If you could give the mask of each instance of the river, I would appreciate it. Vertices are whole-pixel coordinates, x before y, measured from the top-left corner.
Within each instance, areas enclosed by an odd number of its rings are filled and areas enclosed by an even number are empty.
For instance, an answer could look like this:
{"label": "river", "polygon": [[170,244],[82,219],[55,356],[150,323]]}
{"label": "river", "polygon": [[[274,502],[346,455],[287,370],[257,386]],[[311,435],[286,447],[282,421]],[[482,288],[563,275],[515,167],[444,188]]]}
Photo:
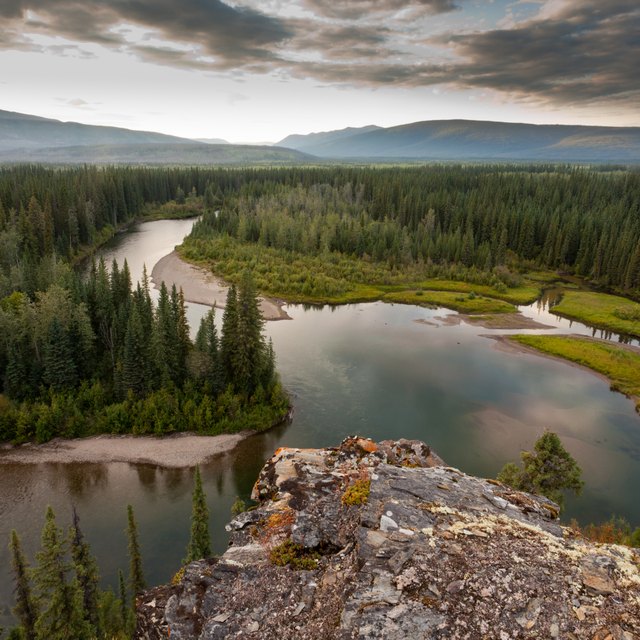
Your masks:
{"label": "river", "polygon": [[[293,320],[267,323],[266,332],[274,341],[279,373],[295,407],[291,422],[242,442],[238,448],[201,468],[210,511],[214,550],[222,553],[228,541],[224,530],[235,496],[247,496],[261,466],[278,446],[321,447],[335,445],[348,434],[357,433],[374,438],[418,438],[430,444],[448,463],[472,474],[493,477],[507,460],[517,460],[520,449],[530,448],[545,426],[558,433],[583,470],[586,487],[581,497],[568,497],[565,519],[576,517],[582,522],[600,521],[615,513],[640,526],[640,506],[634,489],[640,485],[640,420],[631,401],[609,390],[608,382],[582,369],[534,354],[503,351],[487,336],[510,333],[443,321],[449,310],[369,302],[341,307],[307,308],[294,305],[284,307]],[[180,566],[188,539],[193,470],[115,463],[107,464],[0,465],[0,538],[7,540],[12,527],[20,532],[28,557],[34,558],[46,506],[51,504],[65,527],[70,521],[70,504],[76,504],[83,529],[99,562],[104,583],[116,586],[118,568],[127,573],[126,542],[126,504],[133,504],[138,522],[146,576],[150,584],[165,583]],[[100,252],[107,260],[127,258],[134,279],[140,276],[145,262],[149,273],[155,262],[174,248],[189,231],[192,220],[146,222],[119,236]],[[7,621],[12,599],[7,546],[0,543],[0,625]],[[556,332],[568,332],[568,321],[557,318],[541,304],[523,308],[524,314],[554,326]],[[189,305],[190,326],[196,327],[207,306]],[[573,322],[570,331],[592,335],[592,329]]]}

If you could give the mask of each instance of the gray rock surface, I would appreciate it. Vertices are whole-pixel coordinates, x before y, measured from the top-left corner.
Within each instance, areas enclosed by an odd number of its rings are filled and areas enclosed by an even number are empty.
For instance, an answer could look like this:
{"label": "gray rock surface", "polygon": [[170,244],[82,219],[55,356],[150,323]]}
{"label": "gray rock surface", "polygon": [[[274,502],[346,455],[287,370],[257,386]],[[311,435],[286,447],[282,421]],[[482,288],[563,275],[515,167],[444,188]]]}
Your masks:
{"label": "gray rock surface", "polygon": [[[582,540],[557,523],[558,506],[546,499],[512,490],[495,481],[475,478],[448,467],[423,443],[403,440],[378,443],[355,437],[346,439],[338,448],[321,450],[279,449],[261,472],[253,491],[259,507],[235,517],[227,527],[231,535],[230,546],[222,557],[188,564],[177,583],[152,589],[138,599],[136,638],[173,640],[239,638],[288,640],[372,638],[389,639],[421,638],[433,640],[543,638],[603,640],[640,640],[640,553],[617,545],[598,545]],[[294,555],[304,560],[304,569],[273,563],[284,541],[295,542]]]}

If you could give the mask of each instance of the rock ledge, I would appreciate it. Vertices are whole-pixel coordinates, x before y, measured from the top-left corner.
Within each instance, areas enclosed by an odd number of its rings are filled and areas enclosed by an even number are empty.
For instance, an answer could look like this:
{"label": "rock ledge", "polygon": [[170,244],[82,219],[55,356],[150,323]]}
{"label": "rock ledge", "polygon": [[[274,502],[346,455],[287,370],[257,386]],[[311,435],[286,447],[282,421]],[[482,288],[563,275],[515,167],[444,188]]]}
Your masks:
{"label": "rock ledge", "polygon": [[[445,465],[423,442],[400,440],[377,443],[353,436],[336,448],[317,450],[280,448],[262,470],[252,493],[259,506],[234,518],[226,528],[231,532],[230,546],[222,557],[188,564],[179,583],[151,589],[138,600],[136,638],[155,640],[160,638],[213,640],[225,638],[286,639],[417,638],[445,640],[468,639],[555,638],[599,640],[640,640],[640,554],[626,547],[588,543],[557,524],[558,507],[547,499],[511,490],[495,481],[471,477]],[[274,564],[272,559],[284,541],[312,568],[302,570]]]}

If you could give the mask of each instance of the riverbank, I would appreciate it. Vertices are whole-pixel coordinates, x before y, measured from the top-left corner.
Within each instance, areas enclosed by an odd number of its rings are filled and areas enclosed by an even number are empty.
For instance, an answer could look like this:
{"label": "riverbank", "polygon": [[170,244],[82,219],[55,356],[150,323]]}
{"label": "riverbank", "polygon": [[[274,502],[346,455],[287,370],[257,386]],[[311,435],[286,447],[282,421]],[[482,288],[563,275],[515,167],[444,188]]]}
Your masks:
{"label": "riverbank", "polygon": [[[226,283],[205,269],[188,263],[181,259],[177,252],[173,251],[158,261],[154,266],[151,273],[151,280],[156,288],[160,288],[162,281],[169,288],[175,285],[178,289],[182,288],[185,299],[188,302],[224,308],[229,287]],[[291,318],[283,309],[284,303],[270,298],[259,297],[259,305],[264,319],[272,321]]]}
{"label": "riverbank", "polygon": [[147,464],[169,468],[185,468],[203,464],[214,457],[231,452],[242,440],[256,433],[250,430],[234,434],[225,434],[213,436],[202,436],[183,433],[164,437],[104,435],[86,438],[69,440],[56,439],[43,444],[5,445],[0,450],[0,466],[10,464],[34,464],[53,463],[57,464],[90,463],[98,464],[120,462],[136,464]]}

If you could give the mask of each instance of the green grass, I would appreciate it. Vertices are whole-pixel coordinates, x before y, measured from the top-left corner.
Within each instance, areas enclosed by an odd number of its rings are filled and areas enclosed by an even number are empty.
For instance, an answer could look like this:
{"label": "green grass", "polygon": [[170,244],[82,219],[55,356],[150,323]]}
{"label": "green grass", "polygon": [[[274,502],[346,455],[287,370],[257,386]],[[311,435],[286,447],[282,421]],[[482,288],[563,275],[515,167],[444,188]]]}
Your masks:
{"label": "green grass", "polygon": [[514,306],[504,301],[468,294],[462,294],[457,292],[424,290],[407,290],[388,293],[381,298],[384,302],[445,307],[466,314],[487,314],[510,313],[517,311]]}
{"label": "green grass", "polygon": [[451,280],[429,279],[419,282],[419,288],[435,291],[453,291],[463,293],[473,293],[505,301],[517,305],[523,305],[530,304],[538,298],[541,292],[540,287],[533,283],[527,283],[517,287],[509,288],[502,290],[497,289],[491,286]]}
{"label": "green grass", "polygon": [[640,353],[616,345],[573,336],[521,335],[515,335],[508,338],[519,343],[533,348],[539,351],[562,358],[589,368],[607,377],[611,382],[611,389],[632,397],[636,400],[636,410],[640,411]]}
{"label": "green grass", "polygon": [[577,291],[565,291],[562,301],[554,306],[552,312],[567,318],[573,319],[598,328],[632,336],[640,337],[640,304],[621,297],[597,292]]}

